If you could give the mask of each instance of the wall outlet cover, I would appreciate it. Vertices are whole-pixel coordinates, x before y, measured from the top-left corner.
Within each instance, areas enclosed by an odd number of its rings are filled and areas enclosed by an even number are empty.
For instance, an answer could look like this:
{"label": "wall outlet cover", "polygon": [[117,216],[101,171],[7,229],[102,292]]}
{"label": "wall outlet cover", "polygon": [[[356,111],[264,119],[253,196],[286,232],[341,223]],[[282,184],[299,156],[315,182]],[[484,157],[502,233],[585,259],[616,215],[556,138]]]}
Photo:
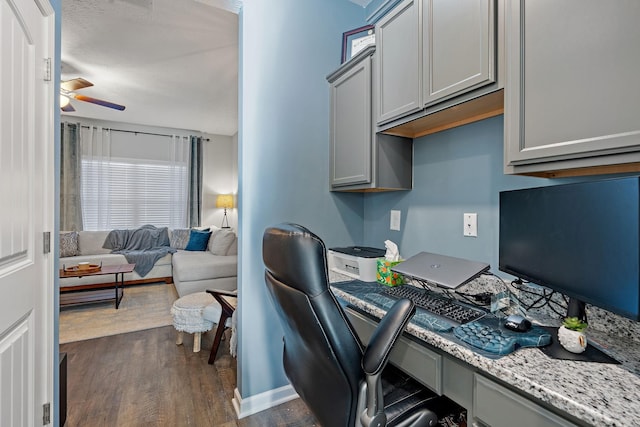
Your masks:
{"label": "wall outlet cover", "polygon": [[463,213],[463,235],[467,237],[477,237],[477,213]]}
{"label": "wall outlet cover", "polygon": [[397,210],[391,210],[390,219],[390,229],[396,231],[400,231],[401,217],[401,211]]}

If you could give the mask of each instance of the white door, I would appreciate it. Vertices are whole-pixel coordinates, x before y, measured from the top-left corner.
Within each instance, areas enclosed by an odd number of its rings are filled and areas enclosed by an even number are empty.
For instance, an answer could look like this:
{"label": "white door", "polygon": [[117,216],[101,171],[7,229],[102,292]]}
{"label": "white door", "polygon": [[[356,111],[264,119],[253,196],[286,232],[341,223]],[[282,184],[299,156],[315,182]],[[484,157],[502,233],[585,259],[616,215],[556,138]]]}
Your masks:
{"label": "white door", "polygon": [[53,58],[54,28],[53,9],[47,0],[0,0],[0,426],[43,426],[43,404],[53,404],[53,342],[54,332],[53,311],[54,279],[53,254],[46,254],[44,248],[44,232],[53,230],[54,196],[53,80],[47,81],[45,58]]}

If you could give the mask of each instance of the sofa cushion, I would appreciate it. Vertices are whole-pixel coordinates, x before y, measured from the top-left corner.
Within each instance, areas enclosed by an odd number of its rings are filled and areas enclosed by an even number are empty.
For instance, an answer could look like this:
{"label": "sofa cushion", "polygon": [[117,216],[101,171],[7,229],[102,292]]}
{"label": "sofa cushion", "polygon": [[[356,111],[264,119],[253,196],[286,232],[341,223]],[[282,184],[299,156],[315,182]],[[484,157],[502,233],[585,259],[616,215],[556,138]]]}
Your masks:
{"label": "sofa cushion", "polygon": [[190,235],[190,229],[175,229],[171,231],[170,246],[176,249],[185,249],[189,241]]}
{"label": "sofa cushion", "polygon": [[188,251],[177,251],[173,256],[173,274],[180,282],[211,279],[225,277],[232,277],[237,276],[237,256],[216,256],[207,251],[198,252]]}
{"label": "sofa cushion", "polygon": [[60,257],[70,257],[79,255],[78,238],[78,234],[75,230],[70,232],[60,232],[60,238],[59,236],[60,244]]}
{"label": "sofa cushion", "polygon": [[229,249],[233,243],[236,239],[236,235],[233,231],[225,229],[218,229],[211,237],[209,243],[208,250],[214,255],[227,255]]}
{"label": "sofa cushion", "polygon": [[238,242],[237,238],[235,238],[232,243],[229,247],[227,251],[226,255],[237,255],[238,251],[237,252],[238,246]]}
{"label": "sofa cushion", "polygon": [[189,241],[184,250],[191,251],[205,251],[211,235],[211,231],[207,230],[203,230],[203,231],[192,229],[190,233]]}
{"label": "sofa cushion", "polygon": [[78,231],[78,242],[80,254],[81,255],[107,254],[111,252],[110,249],[106,249],[102,247],[107,236],[111,232],[109,230],[105,231]]}

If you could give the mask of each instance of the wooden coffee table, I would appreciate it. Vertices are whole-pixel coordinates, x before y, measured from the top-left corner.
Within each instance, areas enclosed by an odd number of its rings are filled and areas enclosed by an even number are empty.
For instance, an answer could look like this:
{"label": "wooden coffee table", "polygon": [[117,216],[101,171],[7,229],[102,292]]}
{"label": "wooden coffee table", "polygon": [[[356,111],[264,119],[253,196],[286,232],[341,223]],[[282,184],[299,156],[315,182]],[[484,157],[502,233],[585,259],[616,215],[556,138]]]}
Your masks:
{"label": "wooden coffee table", "polygon": [[60,306],[64,306],[95,302],[101,302],[115,299],[115,308],[118,309],[124,294],[124,274],[133,272],[135,264],[122,264],[102,266],[99,271],[85,272],[81,270],[71,271],[60,269],[59,274],[59,278],[94,276],[115,274],[114,284],[105,283],[84,285],[70,286],[60,288]]}

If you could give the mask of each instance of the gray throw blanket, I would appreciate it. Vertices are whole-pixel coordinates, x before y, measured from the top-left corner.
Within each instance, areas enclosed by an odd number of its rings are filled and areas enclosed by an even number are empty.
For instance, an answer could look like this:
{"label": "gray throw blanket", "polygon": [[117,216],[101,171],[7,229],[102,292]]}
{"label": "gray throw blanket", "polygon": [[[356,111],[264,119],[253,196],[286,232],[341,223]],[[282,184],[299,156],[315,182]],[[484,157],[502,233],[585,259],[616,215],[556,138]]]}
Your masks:
{"label": "gray throw blanket", "polygon": [[104,249],[111,249],[111,253],[121,254],[124,255],[128,263],[136,263],[134,271],[142,277],[146,276],[153,267],[156,261],[170,253],[175,253],[176,249],[170,247],[170,245],[167,227],[158,228],[152,225],[145,225],[137,229],[117,230],[112,230],[107,236],[103,245]]}

